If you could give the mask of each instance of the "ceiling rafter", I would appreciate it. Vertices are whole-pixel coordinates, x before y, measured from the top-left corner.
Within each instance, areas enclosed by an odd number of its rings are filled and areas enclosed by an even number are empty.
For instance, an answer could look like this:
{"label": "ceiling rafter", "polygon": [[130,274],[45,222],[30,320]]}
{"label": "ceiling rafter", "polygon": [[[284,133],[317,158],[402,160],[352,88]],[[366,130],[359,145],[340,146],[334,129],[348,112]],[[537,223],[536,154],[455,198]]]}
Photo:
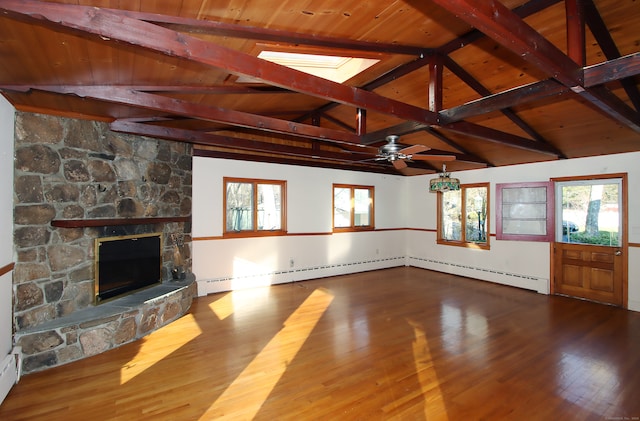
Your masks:
{"label": "ceiling rafter", "polygon": [[622,57],[593,65],[585,67],[585,87],[591,87],[613,81],[632,77],[640,74],[640,52],[636,52]]}
{"label": "ceiling rafter", "polygon": [[582,67],[575,62],[510,10],[497,0],[432,0],[437,4],[454,14],[469,24],[477,28],[503,46],[520,56],[526,61],[535,65],[541,70],[558,80],[584,98],[592,105],[610,117],[636,131],[640,133],[640,115],[625,104],[617,101],[610,95],[605,95],[602,91],[594,92],[584,88],[583,74]]}
{"label": "ceiling rafter", "polygon": [[437,124],[437,115],[422,108],[381,96],[371,92],[323,79],[240,52],[143,21],[127,17],[123,14],[85,6],[55,4],[29,0],[4,0],[0,5],[0,9],[6,15],[16,19],[29,20],[45,26],[51,26],[99,36],[107,41],[117,41],[195,62],[223,69],[233,74],[247,76],[265,83],[328,100],[356,107],[360,107],[410,120],[433,124]]}
{"label": "ceiling rafter", "polygon": [[[451,58],[447,56],[444,62],[446,67],[451,71],[459,78],[478,93],[484,97],[490,97],[493,93],[483,85]],[[502,113],[536,141],[548,144],[550,143],[545,139],[523,120],[508,106],[499,109]],[[559,156],[562,156],[561,152],[557,151]],[[443,116],[442,111],[439,115]],[[461,117],[456,120],[462,119]]]}
{"label": "ceiling rafter", "polygon": [[90,98],[113,103],[135,106],[141,108],[211,121],[242,127],[258,129],[270,132],[297,136],[338,143],[360,144],[360,138],[354,134],[346,132],[278,119],[270,117],[216,107],[198,104],[160,95],[141,92],[115,86],[39,86],[38,89],[61,94],[71,94],[86,98]]}
{"label": "ceiling rafter", "polygon": [[[608,60],[614,60],[621,57],[620,52],[609,32],[605,23],[592,0],[582,0],[585,14],[585,20],[597,42]],[[627,95],[633,104],[636,110],[640,110],[640,91],[634,83],[628,79],[622,78],[620,81]],[[586,81],[584,86],[587,86]]]}
{"label": "ceiling rafter", "polygon": [[[140,123],[128,120],[116,120],[109,125],[111,130],[118,132],[172,140],[195,144],[262,152],[269,153],[277,152],[284,155],[303,157],[309,157],[311,148],[307,148],[246,139],[242,138],[204,133],[192,130],[172,128],[149,124]],[[313,157],[342,162],[350,162],[354,161],[354,155],[348,152],[332,151],[317,149],[312,149]],[[377,153],[375,148],[369,148],[369,155]]]}

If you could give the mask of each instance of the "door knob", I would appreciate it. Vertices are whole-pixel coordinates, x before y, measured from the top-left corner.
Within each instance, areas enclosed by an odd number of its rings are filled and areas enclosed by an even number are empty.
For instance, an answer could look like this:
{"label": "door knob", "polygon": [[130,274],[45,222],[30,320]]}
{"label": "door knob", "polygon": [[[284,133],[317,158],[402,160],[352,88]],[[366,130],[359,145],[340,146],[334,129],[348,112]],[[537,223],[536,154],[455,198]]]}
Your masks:
{"label": "door knob", "polygon": [[615,253],[616,256],[618,256],[622,255],[622,251],[620,250],[616,250]]}

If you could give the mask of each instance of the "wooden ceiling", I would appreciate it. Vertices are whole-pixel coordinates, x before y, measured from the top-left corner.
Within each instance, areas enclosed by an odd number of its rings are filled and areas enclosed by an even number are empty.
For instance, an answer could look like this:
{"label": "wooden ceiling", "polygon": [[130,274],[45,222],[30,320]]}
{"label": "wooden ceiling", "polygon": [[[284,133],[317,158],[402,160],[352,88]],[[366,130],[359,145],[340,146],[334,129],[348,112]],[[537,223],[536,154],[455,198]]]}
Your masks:
{"label": "wooden ceiling", "polygon": [[[195,143],[197,155],[410,175],[438,172],[442,164],[438,159],[410,161],[409,167],[399,172],[388,161],[374,159],[387,134],[399,135],[401,144],[429,146],[428,155],[455,155],[446,168],[454,171],[640,150],[640,2],[633,0],[406,0],[402,1],[320,0],[233,0],[221,3],[209,0],[156,1],[62,0],[58,1],[0,0],[0,91],[18,110],[106,121],[116,131]],[[264,50],[371,58],[380,61],[342,85],[256,58]],[[253,78],[253,83],[241,82],[240,76]]]}

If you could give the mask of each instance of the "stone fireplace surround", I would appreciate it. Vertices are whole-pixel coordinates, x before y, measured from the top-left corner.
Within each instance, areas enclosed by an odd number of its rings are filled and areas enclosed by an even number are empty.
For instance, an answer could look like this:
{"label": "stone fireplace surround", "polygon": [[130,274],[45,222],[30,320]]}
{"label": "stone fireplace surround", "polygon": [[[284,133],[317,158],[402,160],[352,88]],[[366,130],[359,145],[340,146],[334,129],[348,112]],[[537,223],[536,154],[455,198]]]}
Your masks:
{"label": "stone fireplace surround", "polygon": [[[193,275],[178,283],[170,280],[176,247],[181,253],[185,269],[190,273],[192,150],[190,144],[112,133],[105,123],[18,112],[16,116],[14,191],[14,240],[16,259],[13,281],[15,343],[22,348],[24,373],[37,371],[93,355],[135,340],[183,315],[189,308],[196,289]],[[162,280],[161,284],[97,306],[93,305],[94,285],[94,240],[99,237],[161,231],[164,240]]]}

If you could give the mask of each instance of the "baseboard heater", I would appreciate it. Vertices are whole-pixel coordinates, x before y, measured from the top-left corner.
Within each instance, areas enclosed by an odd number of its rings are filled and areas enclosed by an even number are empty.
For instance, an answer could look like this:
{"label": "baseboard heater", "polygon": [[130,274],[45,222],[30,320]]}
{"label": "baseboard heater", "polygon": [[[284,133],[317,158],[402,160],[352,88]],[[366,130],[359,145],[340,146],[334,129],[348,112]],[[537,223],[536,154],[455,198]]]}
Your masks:
{"label": "baseboard heater", "polygon": [[20,347],[15,347],[11,353],[5,356],[0,365],[0,404],[4,401],[10,390],[20,379],[22,362],[21,351]]}

